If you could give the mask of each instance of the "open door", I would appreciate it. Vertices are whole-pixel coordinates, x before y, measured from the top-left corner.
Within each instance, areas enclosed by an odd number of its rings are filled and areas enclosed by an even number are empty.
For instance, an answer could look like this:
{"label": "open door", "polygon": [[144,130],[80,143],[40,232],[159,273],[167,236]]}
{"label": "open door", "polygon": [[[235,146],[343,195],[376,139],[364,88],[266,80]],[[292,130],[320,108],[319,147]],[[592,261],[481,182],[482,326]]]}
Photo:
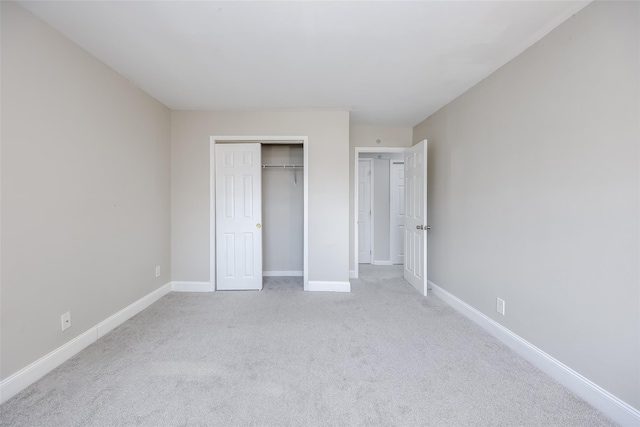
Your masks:
{"label": "open door", "polygon": [[405,175],[405,253],[404,278],[423,295],[427,296],[427,193],[427,141],[423,140],[405,151]]}
{"label": "open door", "polygon": [[215,144],[216,204],[216,280],[218,290],[262,290],[262,261],[261,154],[261,143],[228,143],[230,144]]}

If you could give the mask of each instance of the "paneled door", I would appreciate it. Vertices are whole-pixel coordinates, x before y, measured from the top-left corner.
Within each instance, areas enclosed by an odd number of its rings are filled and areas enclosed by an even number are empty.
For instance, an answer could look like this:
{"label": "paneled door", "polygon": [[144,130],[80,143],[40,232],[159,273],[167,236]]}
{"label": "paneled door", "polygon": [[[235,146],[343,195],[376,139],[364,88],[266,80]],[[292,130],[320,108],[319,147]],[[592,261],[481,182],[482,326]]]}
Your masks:
{"label": "paneled door", "polygon": [[404,278],[410,283],[423,295],[427,296],[427,231],[428,227],[427,220],[427,141],[424,140],[405,151],[405,243],[405,253]]}
{"label": "paneled door", "polygon": [[359,160],[358,171],[358,259],[358,263],[370,264],[372,259],[372,246],[371,242],[372,234],[371,226],[372,214],[371,188],[372,174],[372,159]]}
{"label": "paneled door", "polygon": [[390,253],[392,264],[404,264],[404,239],[405,235],[404,230],[405,214],[404,163],[399,161],[391,161],[390,168]]}
{"label": "paneled door", "polygon": [[261,166],[261,143],[229,143],[215,145],[216,204],[216,281],[218,290],[262,290],[262,251]]}

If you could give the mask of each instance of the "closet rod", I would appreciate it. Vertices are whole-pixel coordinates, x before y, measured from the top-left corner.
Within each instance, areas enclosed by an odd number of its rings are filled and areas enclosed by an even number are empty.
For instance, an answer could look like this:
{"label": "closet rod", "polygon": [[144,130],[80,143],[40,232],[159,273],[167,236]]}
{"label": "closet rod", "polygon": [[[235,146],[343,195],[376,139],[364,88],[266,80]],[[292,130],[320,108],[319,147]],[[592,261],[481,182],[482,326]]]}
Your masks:
{"label": "closet rod", "polygon": [[304,166],[302,165],[262,165],[262,168],[301,168]]}

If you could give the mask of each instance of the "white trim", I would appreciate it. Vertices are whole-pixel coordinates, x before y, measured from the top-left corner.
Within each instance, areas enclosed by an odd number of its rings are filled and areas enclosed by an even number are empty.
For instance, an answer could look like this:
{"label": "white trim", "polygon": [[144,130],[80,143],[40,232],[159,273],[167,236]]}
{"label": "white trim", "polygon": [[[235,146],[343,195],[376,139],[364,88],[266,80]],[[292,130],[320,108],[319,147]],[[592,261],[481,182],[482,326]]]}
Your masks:
{"label": "white trim", "polygon": [[5,402],[38,380],[97,340],[97,327],[94,327],[79,335],[68,342],[0,382],[0,404]]}
{"label": "white trim", "polygon": [[213,292],[216,290],[212,287],[210,282],[181,281],[172,281],[171,284],[171,291],[176,292]]}
{"label": "white trim", "polygon": [[144,296],[118,312],[101,322],[96,326],[97,330],[97,339],[101,338],[108,333],[148,307],[170,292],[172,284],[168,283]]}
{"label": "white trim", "polygon": [[350,292],[350,282],[330,281],[309,281],[306,291],[315,291],[338,292]]}
{"label": "white trim", "polygon": [[355,270],[350,270],[349,273],[349,278],[352,279],[357,279],[358,277],[358,271],[357,269]]}
{"label": "white trim", "polygon": [[304,271],[263,271],[263,276],[268,277],[300,277],[304,275]]}
{"label": "white trim", "polygon": [[390,261],[381,261],[375,260],[377,261],[372,261],[372,265],[381,266],[389,266],[393,265],[393,262],[389,260]]}
{"label": "white trim", "polygon": [[430,281],[429,282],[434,294],[462,314],[477,324],[535,366],[612,419],[623,426],[633,426],[640,425],[640,412],[631,406],[527,341],[479,311]]}
{"label": "white trim", "polygon": [[307,290],[309,281],[308,274],[308,220],[309,216],[308,201],[309,166],[308,157],[308,147],[309,145],[308,136],[257,136],[210,136],[210,173],[209,177],[210,189],[209,195],[210,201],[210,290],[215,292],[216,286],[216,272],[215,268],[216,262],[215,235],[216,230],[215,211],[215,145],[216,141],[234,142],[259,142],[271,144],[287,144],[295,142],[302,143],[303,147],[303,178],[304,182],[303,189],[304,194],[303,209],[303,277],[304,289]]}
{"label": "white trim", "polygon": [[35,382],[109,332],[146,308],[170,292],[172,284],[168,283],[146,295],[93,327],[77,336],[51,352],[0,382],[0,404],[5,402]]}
{"label": "white trim", "polygon": [[[353,233],[354,261],[355,275],[349,278],[358,278],[359,265],[358,246],[358,189],[359,157],[360,153],[404,153],[406,149],[412,147],[354,147],[354,204]],[[372,248],[372,260],[373,258],[373,246]]]}

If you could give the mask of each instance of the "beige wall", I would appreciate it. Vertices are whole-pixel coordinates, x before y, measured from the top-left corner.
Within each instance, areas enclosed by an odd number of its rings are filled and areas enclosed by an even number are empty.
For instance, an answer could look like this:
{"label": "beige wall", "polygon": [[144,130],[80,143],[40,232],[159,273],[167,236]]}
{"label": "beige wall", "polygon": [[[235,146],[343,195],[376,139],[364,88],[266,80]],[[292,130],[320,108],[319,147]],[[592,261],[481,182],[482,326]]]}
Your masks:
{"label": "beige wall", "polygon": [[172,206],[171,211],[172,233],[172,278],[176,281],[209,281],[209,259],[210,253],[209,224],[210,136],[308,136],[309,140],[309,228],[309,279],[313,281],[348,281],[348,179],[349,113],[341,111],[295,112],[238,112],[172,111]]}
{"label": "beige wall", "polygon": [[[355,213],[354,215],[354,187],[355,147],[410,147],[413,129],[409,127],[387,127],[360,125],[353,125],[350,127],[349,156],[349,268],[352,273],[355,269],[354,238]],[[380,144],[375,143],[379,139],[381,140]]]}
{"label": "beige wall", "polygon": [[[639,4],[635,2],[594,2],[508,64],[414,128],[414,143],[426,137],[429,141],[429,222],[433,227],[429,235],[429,279],[636,408],[640,408],[639,163],[640,132],[639,127]],[[506,317],[495,313],[496,296],[506,299]]]}
{"label": "beige wall", "polygon": [[[138,299],[168,282],[170,275],[170,113],[168,109],[26,11],[10,2],[2,2],[2,68],[1,72],[2,134],[2,238],[1,377],[5,378],[89,329]],[[72,327],[64,332],[60,332],[60,315],[71,310]],[[163,273],[159,279],[155,277],[155,265],[161,265]]]}

